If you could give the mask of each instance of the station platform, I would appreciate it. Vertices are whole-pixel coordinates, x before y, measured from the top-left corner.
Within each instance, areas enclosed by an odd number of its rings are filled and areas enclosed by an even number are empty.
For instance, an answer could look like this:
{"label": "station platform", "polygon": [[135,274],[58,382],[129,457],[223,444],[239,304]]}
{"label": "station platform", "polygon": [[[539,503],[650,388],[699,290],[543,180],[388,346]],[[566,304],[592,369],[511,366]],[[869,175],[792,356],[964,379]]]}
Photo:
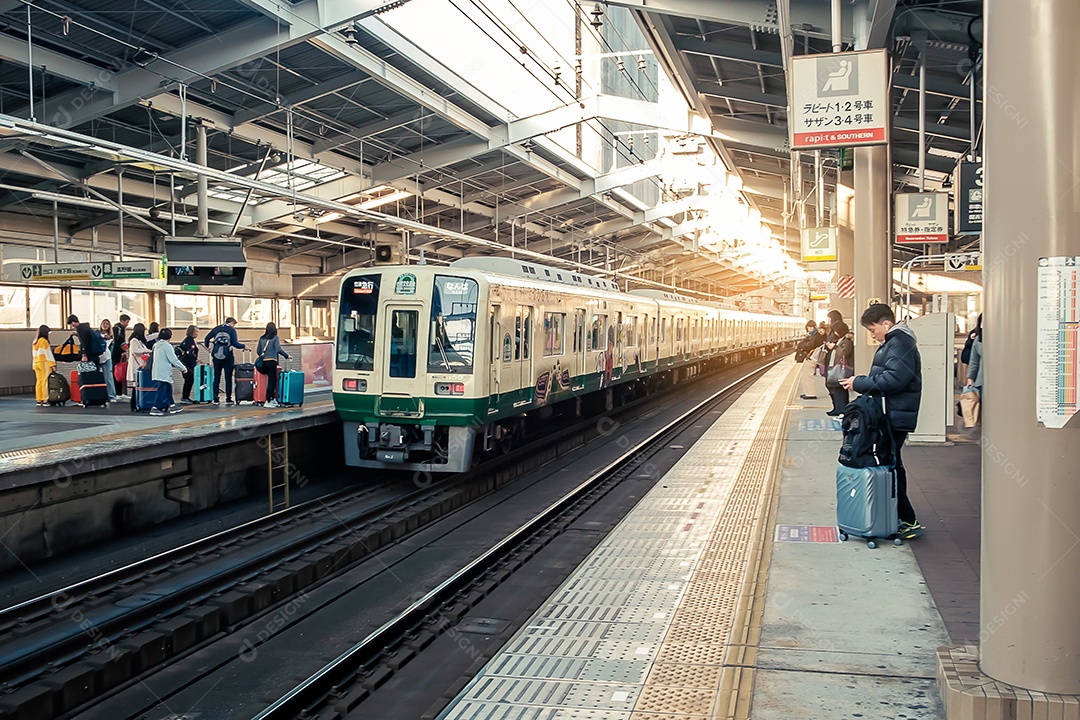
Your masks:
{"label": "station platform", "polygon": [[830,718],[945,718],[935,675],[937,647],[977,639],[980,450],[976,437],[958,435],[943,445],[904,447],[911,499],[928,534],[909,544],[870,549],[861,541],[840,542],[835,527],[835,471],[840,425],[826,415],[828,397],[821,386],[820,400],[798,401],[797,366],[787,360],[773,367],[734,403],[560,587],[438,717],[442,720],[500,718],[668,720]]}
{"label": "station platform", "polygon": [[79,472],[92,472],[94,459],[104,460],[116,454],[138,450],[141,460],[169,452],[182,452],[189,447],[205,447],[233,442],[267,427],[287,424],[292,430],[336,420],[331,392],[310,393],[302,406],[272,409],[245,403],[233,406],[205,404],[186,405],[182,413],[160,417],[131,411],[127,399],[101,407],[86,408],[71,404],[60,407],[37,407],[30,397],[0,397],[0,490],[36,482],[40,473],[60,463],[80,462]]}

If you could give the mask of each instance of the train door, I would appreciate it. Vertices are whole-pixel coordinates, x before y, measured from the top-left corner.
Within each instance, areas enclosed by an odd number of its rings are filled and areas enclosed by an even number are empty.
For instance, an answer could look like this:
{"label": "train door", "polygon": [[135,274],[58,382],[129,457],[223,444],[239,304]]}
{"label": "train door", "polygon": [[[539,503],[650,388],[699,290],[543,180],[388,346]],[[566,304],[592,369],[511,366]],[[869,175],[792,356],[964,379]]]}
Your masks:
{"label": "train door", "polygon": [[535,383],[532,370],[531,333],[533,318],[533,308],[529,306],[518,306],[515,315],[515,330],[512,373],[515,381],[515,390],[521,389],[523,395],[521,400],[531,401],[532,389]]}
{"label": "train door", "polygon": [[420,317],[422,306],[415,304],[400,304],[395,303],[384,306],[383,316],[390,320],[381,327],[381,346],[385,349],[382,360],[386,363],[382,383],[382,398],[418,398],[423,396],[425,388],[417,386],[417,369],[420,362],[419,354],[420,342]]}
{"label": "train door", "polygon": [[574,377],[578,379],[578,384],[574,386],[575,390],[583,387],[584,381],[583,377],[588,370],[587,363],[587,353],[586,353],[584,332],[585,324],[585,309],[581,308],[576,308],[574,314],[573,339],[573,354],[575,366]]}
{"label": "train door", "polygon": [[623,321],[623,314],[621,311],[616,313],[614,332],[613,378],[617,379],[621,377],[625,366],[624,354],[625,350],[625,333]]}
{"label": "train door", "polygon": [[500,316],[501,306],[492,304],[489,314],[489,380],[488,407],[489,413],[497,411],[499,402],[502,368],[503,336]]}

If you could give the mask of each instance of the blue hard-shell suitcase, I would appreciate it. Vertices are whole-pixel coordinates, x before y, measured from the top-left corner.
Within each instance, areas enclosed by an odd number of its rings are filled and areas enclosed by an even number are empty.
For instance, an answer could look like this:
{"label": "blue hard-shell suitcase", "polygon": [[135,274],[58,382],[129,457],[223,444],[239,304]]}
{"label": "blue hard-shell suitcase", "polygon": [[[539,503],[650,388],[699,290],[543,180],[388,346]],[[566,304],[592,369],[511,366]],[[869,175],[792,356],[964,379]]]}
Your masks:
{"label": "blue hard-shell suitcase", "polygon": [[304,400],[304,392],[305,376],[302,371],[288,371],[284,370],[279,373],[279,379],[278,402],[282,405],[302,405]]}
{"label": "blue hard-shell suitcase", "polygon": [[899,525],[896,474],[893,466],[875,466],[863,468],[853,468],[838,464],[836,473],[837,491],[837,523],[843,540],[849,535],[870,539],[870,547],[874,546],[873,539],[889,538],[897,534]]}
{"label": "blue hard-shell suitcase", "polygon": [[144,369],[137,369],[135,377],[135,387],[133,390],[133,395],[135,403],[135,410],[138,412],[148,411],[152,409],[156,400],[159,386],[157,382],[153,381],[151,371]]}
{"label": "blue hard-shell suitcase", "polygon": [[195,366],[194,371],[194,377],[191,395],[191,400],[197,403],[210,403],[213,398],[213,369],[211,365],[205,364],[200,364]]}

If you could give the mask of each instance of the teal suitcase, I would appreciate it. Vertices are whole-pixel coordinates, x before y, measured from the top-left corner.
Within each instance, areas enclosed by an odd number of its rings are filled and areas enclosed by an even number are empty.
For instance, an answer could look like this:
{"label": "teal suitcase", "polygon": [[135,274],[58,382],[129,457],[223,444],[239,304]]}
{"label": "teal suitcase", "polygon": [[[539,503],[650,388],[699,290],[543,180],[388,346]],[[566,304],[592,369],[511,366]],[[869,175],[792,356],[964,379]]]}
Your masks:
{"label": "teal suitcase", "polygon": [[278,401],[279,405],[296,406],[302,405],[304,400],[304,389],[305,377],[303,371],[290,371],[282,370],[279,374],[279,380]]}
{"label": "teal suitcase", "polygon": [[212,402],[213,396],[213,369],[211,365],[205,364],[199,364],[193,369],[194,375],[194,379],[191,394],[191,400],[197,403],[208,403]]}

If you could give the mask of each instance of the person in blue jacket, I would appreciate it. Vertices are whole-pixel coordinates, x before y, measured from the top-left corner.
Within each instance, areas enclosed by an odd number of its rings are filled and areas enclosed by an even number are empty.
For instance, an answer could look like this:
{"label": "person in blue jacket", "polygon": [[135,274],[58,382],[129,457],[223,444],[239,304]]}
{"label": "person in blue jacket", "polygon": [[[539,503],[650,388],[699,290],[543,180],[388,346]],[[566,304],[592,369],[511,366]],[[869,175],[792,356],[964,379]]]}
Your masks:
{"label": "person in blue jacket", "polygon": [[236,318],[228,317],[223,324],[216,327],[205,336],[204,345],[208,348],[213,362],[214,378],[213,404],[220,404],[220,391],[222,374],[225,378],[226,405],[233,406],[233,372],[235,363],[232,349],[245,349],[245,345],[239,342],[235,327],[237,323]]}
{"label": "person in blue jacket", "polygon": [[894,441],[900,538],[910,539],[921,536],[925,530],[919,523],[907,494],[907,475],[901,457],[901,449],[909,433],[916,429],[921,398],[921,359],[914,333],[906,324],[897,324],[891,308],[883,304],[872,304],[863,313],[859,321],[880,345],[874,356],[869,374],[840,380],[840,384],[846,389],[864,393],[876,393],[884,396],[886,414]]}

